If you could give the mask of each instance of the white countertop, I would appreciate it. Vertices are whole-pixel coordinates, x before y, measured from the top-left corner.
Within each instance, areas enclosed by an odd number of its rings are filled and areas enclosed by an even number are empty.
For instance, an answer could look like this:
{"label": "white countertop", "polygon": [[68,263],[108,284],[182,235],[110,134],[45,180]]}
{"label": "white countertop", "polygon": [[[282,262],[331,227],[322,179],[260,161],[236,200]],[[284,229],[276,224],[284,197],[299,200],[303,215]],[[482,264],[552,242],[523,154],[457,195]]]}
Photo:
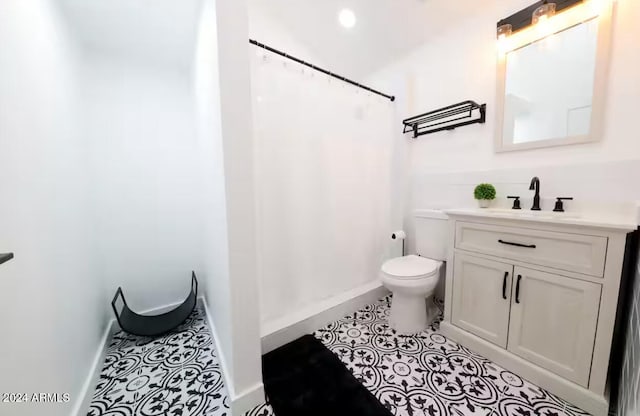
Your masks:
{"label": "white countertop", "polygon": [[608,213],[604,215],[600,213],[570,212],[559,213],[550,211],[544,211],[516,210],[497,208],[463,208],[459,209],[447,209],[443,210],[447,215],[454,216],[467,216],[521,221],[552,224],[584,226],[628,231],[632,231],[638,229],[638,216],[630,215],[625,215],[621,213],[615,212]]}

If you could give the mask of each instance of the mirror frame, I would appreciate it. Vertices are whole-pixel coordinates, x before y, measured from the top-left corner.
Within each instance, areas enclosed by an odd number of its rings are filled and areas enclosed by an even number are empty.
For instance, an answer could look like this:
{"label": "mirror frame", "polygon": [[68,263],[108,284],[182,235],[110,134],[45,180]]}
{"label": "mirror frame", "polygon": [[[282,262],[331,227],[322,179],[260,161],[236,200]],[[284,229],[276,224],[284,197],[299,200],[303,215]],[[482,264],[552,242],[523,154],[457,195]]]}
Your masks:
{"label": "mirror frame", "polygon": [[[596,60],[590,130],[589,134],[548,139],[515,144],[503,142],[504,132],[504,118],[506,83],[506,58],[508,53],[498,57],[497,67],[496,116],[495,122],[494,151],[497,153],[560,146],[601,141],[604,131],[604,124],[606,97],[609,74],[612,34],[612,21],[614,13],[615,2],[609,2],[603,9],[599,16],[595,17],[598,21]],[[571,27],[564,27],[560,31],[568,30]],[[523,45],[513,50],[520,49],[529,45]]]}

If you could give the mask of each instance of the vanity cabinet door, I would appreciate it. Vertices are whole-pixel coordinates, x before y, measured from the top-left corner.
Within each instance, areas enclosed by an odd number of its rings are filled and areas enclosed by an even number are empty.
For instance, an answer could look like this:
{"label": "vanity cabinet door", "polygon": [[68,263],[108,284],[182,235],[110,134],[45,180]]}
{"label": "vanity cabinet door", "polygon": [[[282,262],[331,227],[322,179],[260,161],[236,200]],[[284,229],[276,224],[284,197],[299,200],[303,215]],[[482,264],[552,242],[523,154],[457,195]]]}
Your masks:
{"label": "vanity cabinet door", "polygon": [[457,326],[503,348],[507,347],[507,339],[513,265],[475,257],[456,252],[454,265],[452,308],[452,323]]}
{"label": "vanity cabinet door", "polygon": [[588,387],[589,377],[600,302],[601,285],[593,283],[520,267],[515,267],[512,294],[512,303],[509,330],[508,350],[521,357],[580,385]]}

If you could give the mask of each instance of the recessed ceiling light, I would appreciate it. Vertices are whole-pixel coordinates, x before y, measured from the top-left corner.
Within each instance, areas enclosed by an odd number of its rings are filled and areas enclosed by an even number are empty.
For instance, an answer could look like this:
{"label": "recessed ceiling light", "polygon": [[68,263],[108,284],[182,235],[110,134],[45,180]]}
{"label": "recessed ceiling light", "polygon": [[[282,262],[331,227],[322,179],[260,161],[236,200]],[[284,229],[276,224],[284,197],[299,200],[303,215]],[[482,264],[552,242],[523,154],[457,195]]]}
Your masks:
{"label": "recessed ceiling light", "polygon": [[347,28],[351,28],[355,26],[356,22],[356,17],[353,11],[349,9],[344,9],[339,12],[338,17],[340,23],[343,27]]}

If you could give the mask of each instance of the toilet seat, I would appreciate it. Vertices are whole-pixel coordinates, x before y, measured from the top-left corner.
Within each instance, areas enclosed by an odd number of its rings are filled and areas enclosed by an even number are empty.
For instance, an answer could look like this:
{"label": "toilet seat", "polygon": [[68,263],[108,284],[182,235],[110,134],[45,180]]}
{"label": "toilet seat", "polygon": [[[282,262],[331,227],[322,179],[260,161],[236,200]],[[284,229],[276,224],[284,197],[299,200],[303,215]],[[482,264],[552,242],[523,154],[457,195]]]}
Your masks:
{"label": "toilet seat", "polygon": [[414,255],[407,255],[409,256],[400,257],[389,260],[383,264],[381,269],[384,274],[392,278],[403,280],[415,280],[438,276],[440,267],[442,262],[427,258]]}

